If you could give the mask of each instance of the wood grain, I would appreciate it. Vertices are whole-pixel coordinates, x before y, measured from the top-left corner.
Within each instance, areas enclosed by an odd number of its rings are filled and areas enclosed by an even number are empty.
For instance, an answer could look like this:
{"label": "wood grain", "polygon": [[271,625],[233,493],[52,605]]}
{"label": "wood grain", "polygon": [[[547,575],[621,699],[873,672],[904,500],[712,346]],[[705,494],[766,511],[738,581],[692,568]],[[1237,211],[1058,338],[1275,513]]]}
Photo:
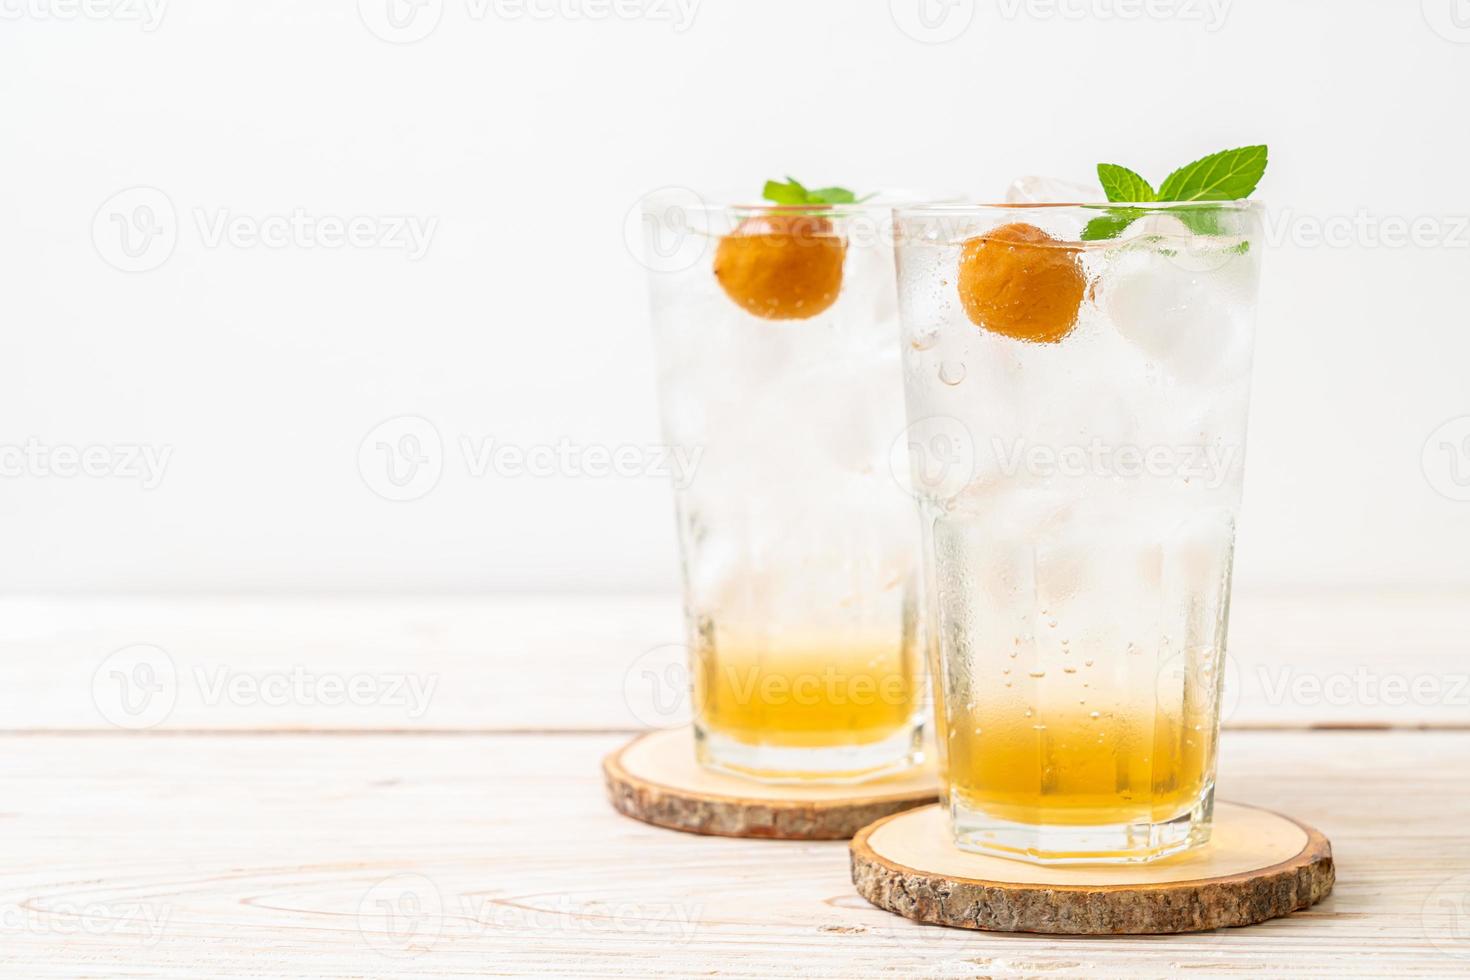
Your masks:
{"label": "wood grain", "polygon": [[949,826],[941,807],[931,806],[888,817],[860,831],[850,844],[852,878],[859,893],[880,908],[926,924],[990,931],[1078,935],[1137,935],[1194,932],[1256,924],[1310,907],[1330,894],[1335,877],[1330,843],[1319,831],[1267,810],[1221,802],[1215,806],[1213,840],[1205,847],[1162,861],[1141,865],[1046,867],[961,851],[949,843]]}
{"label": "wood grain", "polygon": [[608,807],[597,775],[600,759],[624,742],[620,735],[278,735],[0,737],[0,977],[474,977],[483,975],[662,977],[1173,977],[1450,977],[1470,974],[1470,782],[1470,733],[1235,732],[1223,738],[1221,793],[1301,817],[1332,838],[1340,877],[1332,895],[1309,911],[1247,929],[1171,936],[1075,938],[995,934],[921,926],[873,907],[852,891],[844,843],[745,840],[674,833],[625,819]]}
{"label": "wood grain", "polygon": [[[0,600],[0,655],[9,671],[0,687],[0,977],[114,977],[806,976],[1443,977],[1470,975],[1470,788],[1470,721],[1464,681],[1470,606],[1464,596],[1296,591],[1237,595],[1231,630],[1239,697],[1227,696],[1227,726],[1264,729],[1228,732],[1222,741],[1221,793],[1298,816],[1332,838],[1340,878],[1332,895],[1311,910],[1249,929],[1176,936],[1061,939],[923,927],[872,907],[851,889],[844,843],[746,840],[678,834],[624,819],[607,806],[597,764],[635,730],[678,721],[682,627],[675,597],[332,598],[15,598]],[[140,677],[171,696],[159,718],[138,730],[116,726],[111,653],[141,643],[165,651],[172,674]],[[420,710],[387,687],[406,676],[433,688]],[[321,683],[366,683],[367,698],[324,698]],[[1396,679],[1421,686],[1407,697],[1371,684]],[[1337,730],[1389,725],[1402,731]]]}
{"label": "wood grain", "polygon": [[[0,656],[12,672],[0,691],[0,730],[114,731],[93,697],[93,680],[111,653],[128,645],[152,644],[169,654],[174,680],[172,705],[150,731],[541,731],[632,732],[687,723],[684,635],[677,596],[386,597],[12,598],[0,600]],[[1239,589],[1233,599],[1224,719],[1227,728],[1262,728],[1323,726],[1470,727],[1470,595],[1296,590],[1265,593]],[[251,684],[274,684],[298,674],[309,680],[368,684],[379,696],[337,702],[288,689],[285,697],[250,696]],[[392,687],[403,678],[417,683],[430,694],[421,705]],[[238,683],[246,696],[236,696],[220,682]]]}
{"label": "wood grain", "polygon": [[856,785],[806,784],[764,784],[704,770],[695,761],[692,729],[682,728],[640,736],[603,759],[603,774],[610,802],[621,814],[665,828],[708,835],[799,840],[844,840],[879,818],[934,801],[938,793],[938,778],[931,764],[913,772]]}

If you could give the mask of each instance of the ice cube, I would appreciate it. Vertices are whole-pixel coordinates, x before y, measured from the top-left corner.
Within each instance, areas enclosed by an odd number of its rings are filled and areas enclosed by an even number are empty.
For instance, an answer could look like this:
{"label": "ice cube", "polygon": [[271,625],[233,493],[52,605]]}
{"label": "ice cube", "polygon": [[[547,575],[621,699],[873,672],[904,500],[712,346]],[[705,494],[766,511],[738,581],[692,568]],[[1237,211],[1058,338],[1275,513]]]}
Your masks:
{"label": "ice cube", "polygon": [[1122,241],[1148,237],[1176,237],[1187,238],[1192,237],[1193,233],[1186,224],[1174,215],[1162,213],[1148,213],[1131,222],[1119,236]]}
{"label": "ice cube", "polygon": [[1240,241],[1207,236],[1173,237],[1146,236],[1115,249],[1098,285],[1103,309],[1118,331],[1168,374],[1180,380],[1220,384],[1241,376],[1250,363],[1249,306],[1256,259]]}
{"label": "ice cube", "polygon": [[1039,176],[1024,176],[1014,181],[1007,192],[1005,201],[1011,204],[1036,203],[1095,203],[1105,201],[1107,197],[1099,185],[1076,182],[1058,178]]}

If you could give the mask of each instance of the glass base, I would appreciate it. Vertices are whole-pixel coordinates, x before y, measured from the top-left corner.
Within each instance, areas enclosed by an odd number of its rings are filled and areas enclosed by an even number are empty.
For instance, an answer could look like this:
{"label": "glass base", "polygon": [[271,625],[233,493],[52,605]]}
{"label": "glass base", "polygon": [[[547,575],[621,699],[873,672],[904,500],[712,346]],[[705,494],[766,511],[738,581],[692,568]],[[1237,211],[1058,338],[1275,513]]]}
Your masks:
{"label": "glass base", "polygon": [[794,747],[746,743],[707,730],[696,722],[694,729],[697,762],[708,769],[767,783],[858,783],[911,769],[922,761],[923,725],[917,719],[914,724],[883,740],[867,743],[820,747]]}
{"label": "glass base", "polygon": [[956,846],[962,850],[1045,865],[1147,863],[1206,844],[1210,838],[1213,807],[1213,786],[1192,809],[1173,818],[1157,822],[1133,822],[1110,824],[1027,824],[990,817],[951,799],[949,808]]}

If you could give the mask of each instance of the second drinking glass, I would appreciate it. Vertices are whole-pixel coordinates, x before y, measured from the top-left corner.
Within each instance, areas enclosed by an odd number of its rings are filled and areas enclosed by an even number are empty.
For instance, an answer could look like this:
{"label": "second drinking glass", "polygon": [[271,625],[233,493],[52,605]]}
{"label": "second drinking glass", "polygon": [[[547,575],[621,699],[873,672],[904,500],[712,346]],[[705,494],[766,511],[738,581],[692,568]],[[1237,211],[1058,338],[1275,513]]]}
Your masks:
{"label": "second drinking glass", "polygon": [[698,758],[704,765],[760,779],[854,781],[910,766],[919,757],[924,680],[916,636],[918,537],[910,501],[894,487],[888,456],[904,422],[888,202],[798,207],[705,205],[686,196],[652,200],[644,213],[665,438],[697,465],[676,490]]}
{"label": "second drinking glass", "polygon": [[1112,209],[1069,206],[920,207],[897,212],[897,249],[907,398],[924,529],[940,749],[955,840],[960,847],[1042,862],[1142,861],[1203,843],[1210,834],[1221,688],[1236,515],[1241,487],[1260,238],[1257,206],[1233,202]]}

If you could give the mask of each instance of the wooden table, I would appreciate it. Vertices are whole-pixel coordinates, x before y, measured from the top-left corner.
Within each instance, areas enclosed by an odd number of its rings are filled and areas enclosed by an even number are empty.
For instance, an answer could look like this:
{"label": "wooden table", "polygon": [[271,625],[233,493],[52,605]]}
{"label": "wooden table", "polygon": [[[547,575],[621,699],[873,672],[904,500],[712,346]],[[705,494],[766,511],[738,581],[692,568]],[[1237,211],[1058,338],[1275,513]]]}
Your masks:
{"label": "wooden table", "polygon": [[678,681],[679,610],[674,598],[12,599],[0,602],[0,645],[10,676],[0,695],[4,781],[0,810],[0,974],[7,977],[724,976],[758,977],[975,976],[1470,976],[1470,596],[1280,592],[1237,597],[1220,795],[1286,811],[1320,827],[1334,840],[1339,870],[1335,895],[1309,912],[1249,929],[1171,937],[1072,939],[970,933],[917,926],[868,906],[850,887],[844,844],[718,840],[662,831],[614,815],[602,797],[598,760],[642,726],[678,720],[663,698]]}

